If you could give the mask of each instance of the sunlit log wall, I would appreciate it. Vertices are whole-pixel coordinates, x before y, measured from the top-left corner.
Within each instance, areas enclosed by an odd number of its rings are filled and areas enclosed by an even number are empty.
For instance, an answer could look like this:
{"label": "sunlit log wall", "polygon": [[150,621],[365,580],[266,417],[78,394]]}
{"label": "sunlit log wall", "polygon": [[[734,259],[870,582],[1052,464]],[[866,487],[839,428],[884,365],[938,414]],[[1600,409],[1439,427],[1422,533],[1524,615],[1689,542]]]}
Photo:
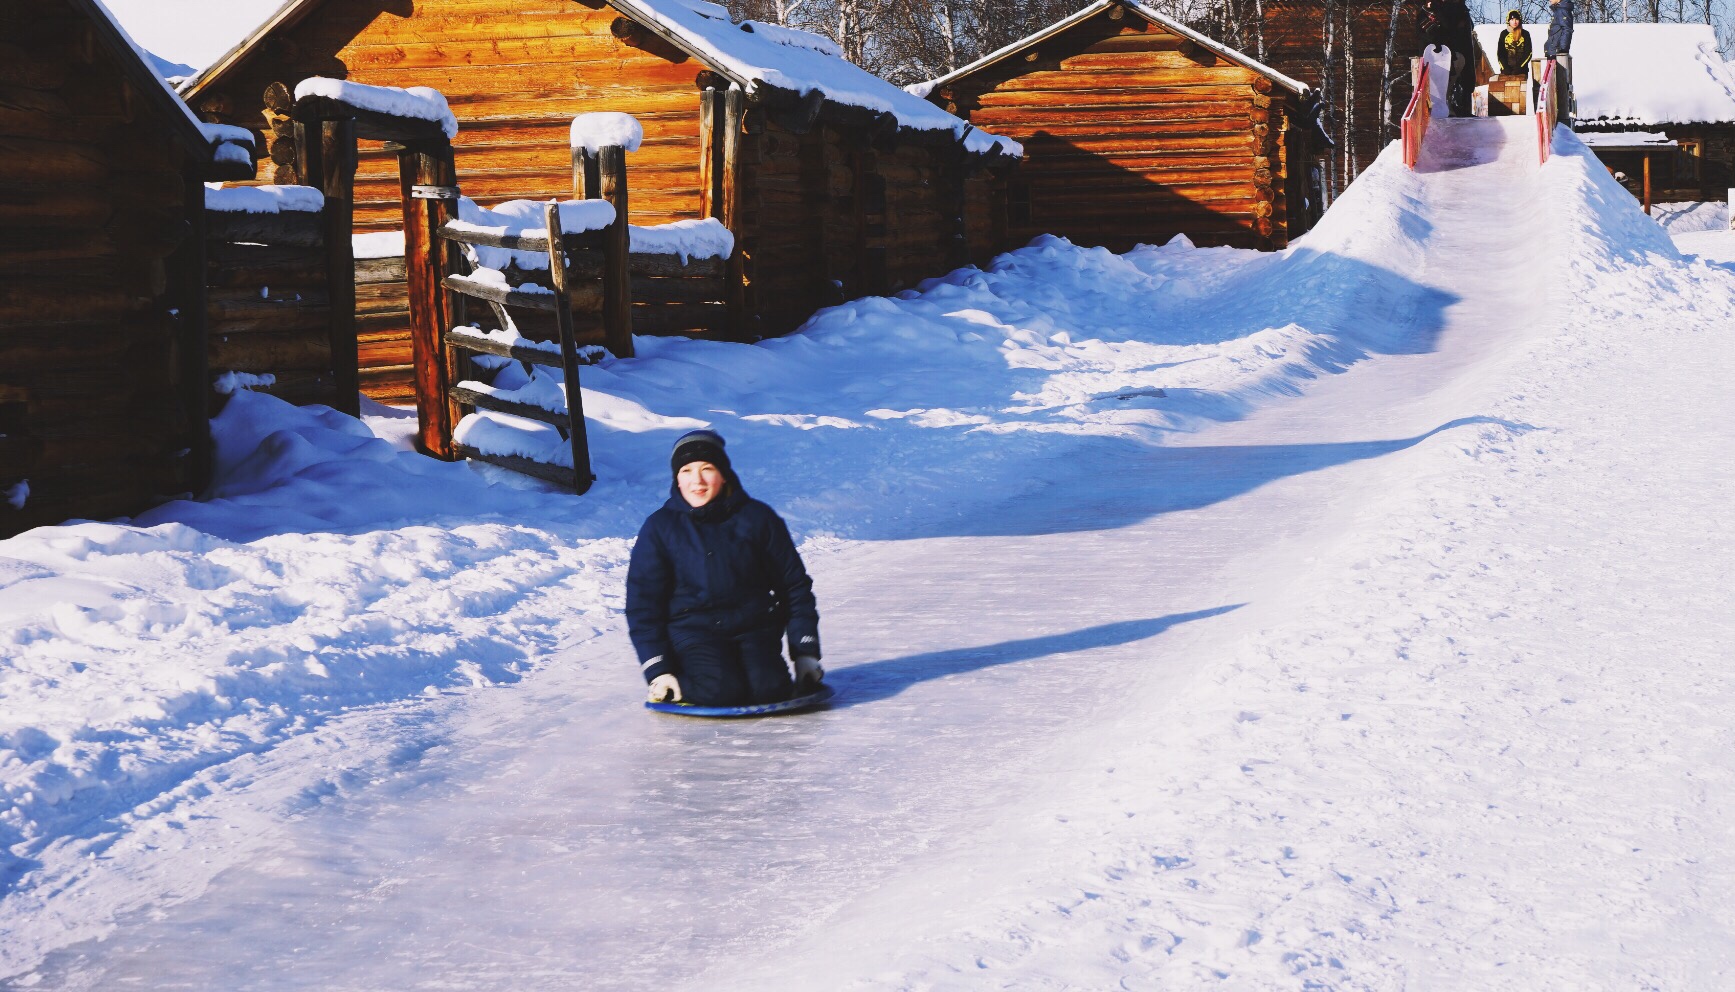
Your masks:
{"label": "sunlit log wall", "polygon": [[[1006,216],[1002,247],[1015,247],[1044,232],[1061,235],[1079,243],[1125,250],[1138,243],[1161,243],[1180,233],[1199,243],[1265,248],[1281,247],[1308,228],[1309,156],[1315,145],[1304,99],[1281,82],[1117,5],[964,75],[944,81],[929,98],[981,127],[1022,142],[1026,158],[1004,185]],[[979,203],[972,212],[977,228],[995,223],[995,205]]]}

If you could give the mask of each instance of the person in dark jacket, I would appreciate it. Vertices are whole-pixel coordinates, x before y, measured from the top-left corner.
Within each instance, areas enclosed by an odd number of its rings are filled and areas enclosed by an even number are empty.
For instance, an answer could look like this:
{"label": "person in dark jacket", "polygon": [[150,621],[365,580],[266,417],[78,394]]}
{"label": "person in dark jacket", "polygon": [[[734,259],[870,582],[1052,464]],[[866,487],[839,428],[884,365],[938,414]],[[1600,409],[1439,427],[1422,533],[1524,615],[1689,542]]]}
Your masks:
{"label": "person in dark jacket", "polygon": [[1520,12],[1515,9],[1508,12],[1506,21],[1508,29],[1500,35],[1498,55],[1502,75],[1527,75],[1533,52],[1531,35],[1523,27]]}
{"label": "person in dark jacket", "polygon": [[[626,612],[630,634],[652,702],[679,702],[715,706],[750,705],[781,701],[817,687],[823,675],[818,634],[818,613],[810,579],[783,520],[769,506],[748,496],[731,466],[720,434],[700,429],[679,437],[670,456],[674,478],[669,499],[643,524],[631,554],[627,582]],[[782,657],[781,643],[786,635],[795,670],[794,681]]]}
{"label": "person in dark jacket", "polygon": [[1563,54],[1569,54],[1573,31],[1574,20],[1572,0],[1551,0],[1551,17],[1548,35],[1545,41],[1544,54],[1545,58],[1553,58]]}

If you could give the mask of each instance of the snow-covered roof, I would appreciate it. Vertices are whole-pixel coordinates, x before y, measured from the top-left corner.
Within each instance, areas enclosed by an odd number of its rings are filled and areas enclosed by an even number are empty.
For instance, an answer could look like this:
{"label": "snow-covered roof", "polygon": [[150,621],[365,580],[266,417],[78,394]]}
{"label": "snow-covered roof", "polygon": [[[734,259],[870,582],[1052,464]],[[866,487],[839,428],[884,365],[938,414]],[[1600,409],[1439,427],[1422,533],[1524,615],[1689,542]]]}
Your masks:
{"label": "snow-covered roof", "polygon": [[[1735,73],[1719,52],[1714,28],[1698,24],[1579,24],[1575,27],[1571,49],[1576,118],[1581,124],[1637,126],[1735,121]],[[1497,64],[1498,39],[1504,25],[1478,25],[1477,37],[1491,63]],[[1537,54],[1541,54],[1548,31],[1547,25],[1527,25]]]}
{"label": "snow-covered roof", "polygon": [[[705,0],[606,0],[614,9],[687,53],[757,99],[778,90],[805,96],[816,91],[834,103],[892,115],[900,126],[915,131],[948,132],[960,139],[968,152],[1018,156],[1022,149],[1010,139],[991,135],[846,60],[831,40],[807,32],[749,21],[734,24],[725,8]],[[202,89],[242,60],[264,38],[303,19],[325,0],[288,0],[235,47],[180,85],[186,95]]]}
{"label": "snow-covered roof", "polygon": [[157,69],[157,60],[136,43],[120,22],[101,0],[72,0],[73,7],[83,7],[114,54],[135,79],[144,99],[155,102],[189,147],[209,149],[222,141],[204,133],[199,120]]}
{"label": "snow-covered roof", "polygon": [[1116,6],[1135,12],[1146,20],[1187,39],[1221,57],[1260,74],[1299,96],[1306,96],[1312,90],[1309,86],[1192,29],[1146,4],[1128,0],[1096,0],[1088,6],[1031,35],[1012,43],[952,72],[925,83],[914,84],[906,89],[914,95],[925,96],[936,88],[1003,60]]}
{"label": "snow-covered roof", "polygon": [[1607,131],[1605,132],[1584,132],[1577,135],[1589,147],[1610,150],[1631,150],[1657,148],[1678,148],[1678,142],[1659,132],[1635,131]]}

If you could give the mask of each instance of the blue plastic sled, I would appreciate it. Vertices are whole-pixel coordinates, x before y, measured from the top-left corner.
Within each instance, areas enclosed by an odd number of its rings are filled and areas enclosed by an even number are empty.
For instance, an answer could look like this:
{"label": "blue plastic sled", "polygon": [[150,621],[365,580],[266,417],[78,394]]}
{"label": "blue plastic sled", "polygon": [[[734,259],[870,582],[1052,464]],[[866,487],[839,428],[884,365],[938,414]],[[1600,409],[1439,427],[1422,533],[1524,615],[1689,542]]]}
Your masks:
{"label": "blue plastic sled", "polygon": [[821,684],[817,691],[781,702],[736,707],[701,706],[682,703],[645,702],[645,708],[655,711],[695,717],[724,718],[754,717],[774,714],[795,712],[819,706],[830,700],[836,694],[831,686]]}

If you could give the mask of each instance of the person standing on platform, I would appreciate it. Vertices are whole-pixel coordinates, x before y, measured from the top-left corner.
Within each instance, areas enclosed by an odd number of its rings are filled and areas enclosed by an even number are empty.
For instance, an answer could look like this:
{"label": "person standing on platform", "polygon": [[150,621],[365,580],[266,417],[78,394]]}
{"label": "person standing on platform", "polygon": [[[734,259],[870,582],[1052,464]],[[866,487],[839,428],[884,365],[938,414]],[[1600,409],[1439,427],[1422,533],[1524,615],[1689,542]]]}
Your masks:
{"label": "person standing on platform", "polygon": [[1498,55],[1502,75],[1523,75],[1527,73],[1533,53],[1532,40],[1528,31],[1523,27],[1520,12],[1515,9],[1507,13],[1507,30],[1501,34]]}

